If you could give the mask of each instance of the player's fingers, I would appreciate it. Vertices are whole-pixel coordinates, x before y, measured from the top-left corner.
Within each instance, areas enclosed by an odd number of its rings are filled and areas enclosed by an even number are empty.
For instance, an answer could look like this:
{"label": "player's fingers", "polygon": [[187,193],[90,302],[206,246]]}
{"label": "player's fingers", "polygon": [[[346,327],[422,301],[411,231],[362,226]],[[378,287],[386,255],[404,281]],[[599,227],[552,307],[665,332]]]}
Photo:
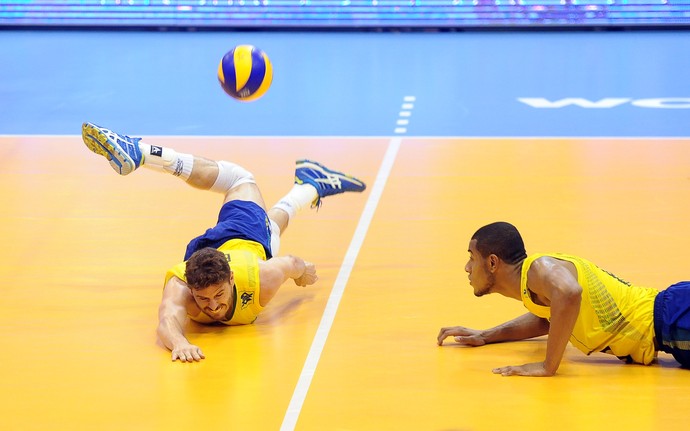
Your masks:
{"label": "player's fingers", "polygon": [[454,340],[458,343],[469,346],[478,346],[483,344],[480,339],[479,339],[475,336],[459,335],[461,336],[456,336],[455,335]]}
{"label": "player's fingers", "polygon": [[514,367],[510,366],[505,366],[507,367],[503,367],[497,368],[491,371],[495,374],[499,374],[503,376],[510,376],[516,374],[514,370]]}
{"label": "player's fingers", "polygon": [[448,327],[446,328],[442,328],[442,329],[439,335],[443,335],[444,337],[455,336],[467,335],[468,334],[459,327]]}

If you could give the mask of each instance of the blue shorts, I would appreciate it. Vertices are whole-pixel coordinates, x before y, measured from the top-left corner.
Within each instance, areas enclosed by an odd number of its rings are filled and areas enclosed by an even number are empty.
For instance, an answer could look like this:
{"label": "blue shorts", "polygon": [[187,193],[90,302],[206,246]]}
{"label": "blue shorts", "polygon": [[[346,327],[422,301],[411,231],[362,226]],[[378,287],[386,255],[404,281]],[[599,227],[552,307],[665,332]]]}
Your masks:
{"label": "blue shorts", "polygon": [[250,201],[233,200],[224,204],[221,208],[216,226],[207,230],[204,234],[193,239],[187,246],[184,261],[188,260],[194,252],[206,247],[218,248],[226,242],[232,239],[241,239],[254,241],[262,245],[266,253],[267,260],[272,257],[270,245],[271,239],[270,221],[265,210],[255,203]]}
{"label": "blue shorts", "polygon": [[660,292],[655,299],[654,310],[654,323],[657,349],[670,354],[685,368],[690,368],[690,281],[684,281],[675,284]]}

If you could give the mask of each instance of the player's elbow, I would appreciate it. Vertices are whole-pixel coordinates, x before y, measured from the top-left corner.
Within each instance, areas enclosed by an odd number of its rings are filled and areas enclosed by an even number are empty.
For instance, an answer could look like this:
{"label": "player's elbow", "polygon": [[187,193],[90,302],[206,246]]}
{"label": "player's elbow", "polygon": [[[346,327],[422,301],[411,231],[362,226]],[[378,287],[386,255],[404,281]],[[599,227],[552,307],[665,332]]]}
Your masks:
{"label": "player's elbow", "polygon": [[158,315],[159,319],[157,330],[158,334],[168,334],[172,328],[180,329],[184,322],[184,318],[185,314],[181,314],[182,310],[170,306],[163,303],[159,309]]}
{"label": "player's elbow", "polygon": [[557,299],[561,302],[572,306],[576,305],[579,307],[582,299],[582,295],[583,289],[579,284],[574,284],[576,285],[568,286],[558,291]]}
{"label": "player's elbow", "polygon": [[552,316],[573,316],[574,319],[579,314],[582,298],[582,289],[578,285],[577,287],[560,289],[554,292],[551,299],[551,312]]}
{"label": "player's elbow", "polygon": [[159,319],[157,327],[157,333],[159,336],[167,334],[170,327],[172,321],[171,320],[173,317],[162,313],[160,314],[159,315]]}
{"label": "player's elbow", "polygon": [[304,261],[300,258],[296,256],[292,255],[287,255],[286,257],[288,261],[288,277],[293,279],[298,278],[304,273],[305,269],[305,265]]}

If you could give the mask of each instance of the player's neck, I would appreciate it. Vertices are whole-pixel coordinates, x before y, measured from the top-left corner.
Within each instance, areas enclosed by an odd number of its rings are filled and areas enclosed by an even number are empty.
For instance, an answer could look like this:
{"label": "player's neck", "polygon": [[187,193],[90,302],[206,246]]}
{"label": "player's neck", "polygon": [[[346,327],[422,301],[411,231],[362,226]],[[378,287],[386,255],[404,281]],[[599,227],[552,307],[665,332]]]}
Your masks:
{"label": "player's neck", "polygon": [[223,321],[227,321],[231,320],[234,314],[236,301],[235,299],[236,295],[236,286],[233,282],[232,288],[230,290],[230,296],[228,304],[228,310],[224,317]]}
{"label": "player's neck", "polygon": [[497,275],[497,287],[496,291],[504,296],[515,299],[521,300],[520,286],[521,284],[521,274],[522,262],[511,265],[507,265],[501,269],[501,273]]}

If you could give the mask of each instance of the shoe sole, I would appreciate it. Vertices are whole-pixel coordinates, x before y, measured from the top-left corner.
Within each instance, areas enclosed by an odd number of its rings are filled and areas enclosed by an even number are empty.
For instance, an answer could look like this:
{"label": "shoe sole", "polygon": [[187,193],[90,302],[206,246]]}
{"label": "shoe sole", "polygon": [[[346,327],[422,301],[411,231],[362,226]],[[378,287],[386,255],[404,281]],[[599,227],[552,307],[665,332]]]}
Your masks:
{"label": "shoe sole", "polygon": [[88,123],[84,123],[82,127],[82,137],[85,144],[91,151],[107,158],[115,171],[122,175],[126,175],[130,173],[134,170],[134,164],[130,157],[117,145],[113,144],[98,126]]}

